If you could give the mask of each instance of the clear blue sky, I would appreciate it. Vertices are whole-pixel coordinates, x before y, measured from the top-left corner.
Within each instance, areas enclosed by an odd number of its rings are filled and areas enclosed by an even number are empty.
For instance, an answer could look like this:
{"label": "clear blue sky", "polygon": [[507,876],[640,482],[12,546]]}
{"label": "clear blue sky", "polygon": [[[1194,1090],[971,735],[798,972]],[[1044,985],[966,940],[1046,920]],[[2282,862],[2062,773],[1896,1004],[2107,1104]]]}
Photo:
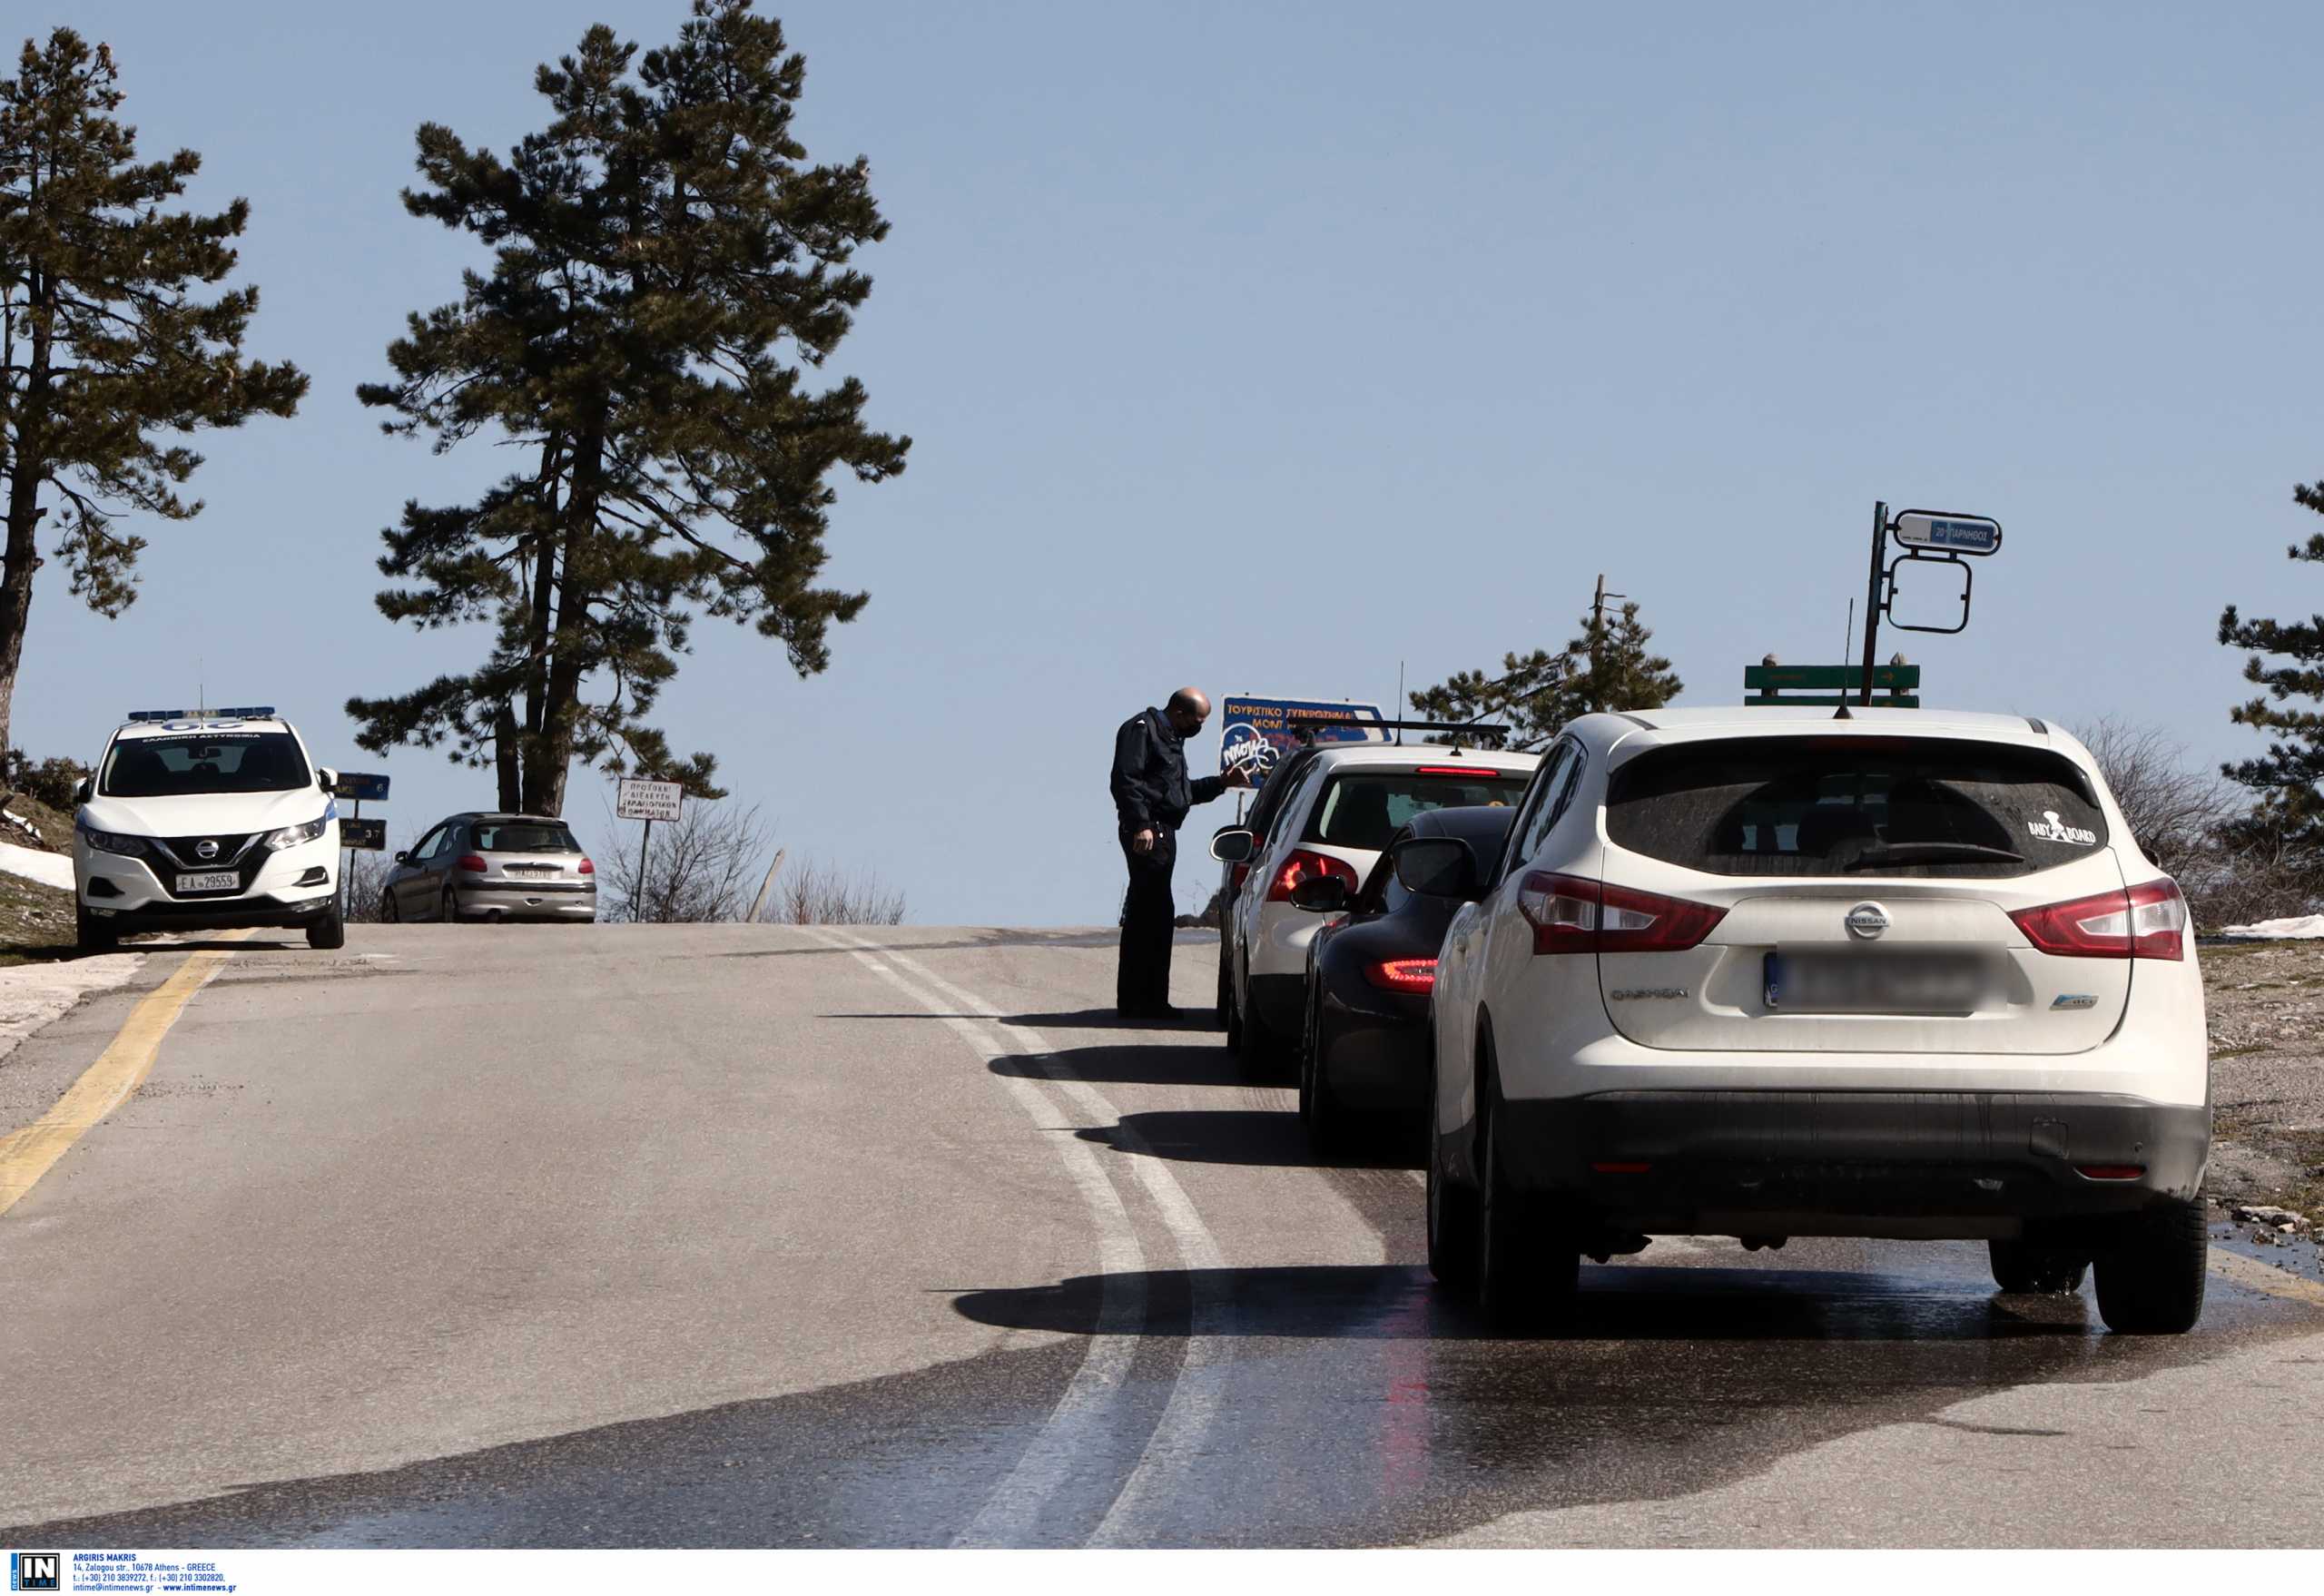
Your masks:
{"label": "clear blue sky", "polygon": [[[903,478],[841,495],[831,576],[874,596],[820,678],[796,680],[774,647],[710,625],[664,704],[674,745],[714,749],[738,801],[763,803],[791,850],[881,872],[926,922],[1108,921],[1120,889],[1104,777],[1112,727],[1177,685],[1388,699],[1402,659],[1415,685],[1568,635],[1598,572],[1640,602],[1697,704],[1734,701],[1746,663],[1837,657],[1875,500],[1993,514],[2009,528],[1964,637],[1906,640],[1935,703],[2079,720],[2111,711],[2166,728],[2207,760],[2258,747],[2226,720],[2240,662],[2211,641],[2223,602],[2270,615],[2324,608],[2324,575],[2281,557],[2319,524],[2289,493],[2324,472],[2319,358],[2324,14],[2308,6],[945,5],[821,0],[773,6],[810,61],[802,132],[819,159],[868,154],[894,233],[864,260],[878,286],[835,366],[867,380],[873,422],[917,438]],[[207,438],[199,521],[150,530],[143,598],[117,624],[89,617],[44,570],[15,714],[26,750],[91,754],[120,710],[180,702],[201,658],[212,702],[276,702],[338,764],[369,768],[338,706],[475,659],[472,640],[394,629],[371,608],[379,532],[408,497],[450,502],[502,468],[478,444],[444,458],[381,435],[351,397],[409,310],[451,299],[470,246],[398,206],[422,119],[502,147],[543,120],[529,74],[599,18],[651,44],[675,33],[681,0],[327,6],[37,2],[10,9],[12,35],[66,21],[114,44],[146,153],[191,144],[206,157],[196,202],[252,201],[245,265],[264,293],[252,346],[314,374],[301,415]],[[488,779],[412,749],[394,754],[393,837],[493,796]],[[598,783],[577,775],[571,813],[602,845]],[[1196,903],[1215,872],[1188,860],[1178,892]]]}

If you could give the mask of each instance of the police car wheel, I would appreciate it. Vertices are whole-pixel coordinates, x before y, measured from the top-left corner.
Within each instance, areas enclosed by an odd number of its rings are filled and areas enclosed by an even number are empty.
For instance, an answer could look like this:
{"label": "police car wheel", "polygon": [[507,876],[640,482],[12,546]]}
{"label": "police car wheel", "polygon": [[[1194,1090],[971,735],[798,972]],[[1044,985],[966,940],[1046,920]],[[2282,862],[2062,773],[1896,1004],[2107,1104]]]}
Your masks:
{"label": "police car wheel", "polygon": [[110,949],[117,944],[118,933],[112,922],[94,917],[86,908],[76,903],[75,930],[78,947],[86,950]]}
{"label": "police car wheel", "polygon": [[306,939],[311,950],[337,950],[345,946],[345,925],[342,907],[339,900],[335,897],[326,915],[310,923],[306,929]]}

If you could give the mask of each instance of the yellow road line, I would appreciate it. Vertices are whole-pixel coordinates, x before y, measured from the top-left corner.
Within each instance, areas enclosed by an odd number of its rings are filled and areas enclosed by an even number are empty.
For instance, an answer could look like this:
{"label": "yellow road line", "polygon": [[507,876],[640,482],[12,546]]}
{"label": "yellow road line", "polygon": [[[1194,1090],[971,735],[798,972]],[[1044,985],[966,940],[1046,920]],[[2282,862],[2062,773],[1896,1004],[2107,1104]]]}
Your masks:
{"label": "yellow road line", "polygon": [[2274,1296],[2324,1307],[2324,1284],[2299,1276],[2242,1254],[2214,1246],[2209,1250],[2209,1268],[2233,1284]]}
{"label": "yellow road line", "polygon": [[[149,1075],[162,1039],[195,993],[231,957],[231,949],[193,951],[170,978],[139,1002],[111,1045],[41,1118],[0,1138],[0,1216],[10,1210],[82,1135],[116,1109]],[[244,931],[218,933],[222,940],[240,940],[251,933]]]}

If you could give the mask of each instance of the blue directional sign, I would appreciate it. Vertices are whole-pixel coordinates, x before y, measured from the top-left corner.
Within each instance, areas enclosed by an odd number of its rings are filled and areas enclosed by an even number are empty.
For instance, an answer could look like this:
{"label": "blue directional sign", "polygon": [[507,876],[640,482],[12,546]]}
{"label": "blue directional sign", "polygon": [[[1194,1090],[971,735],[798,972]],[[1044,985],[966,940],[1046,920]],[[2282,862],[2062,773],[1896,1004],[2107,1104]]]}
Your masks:
{"label": "blue directional sign", "polygon": [[1988,517],[1938,512],[1910,510],[1900,514],[1892,528],[1896,543],[1908,548],[1935,550],[1948,554],[1984,556],[1996,552],[2002,542],[2002,529],[1999,523]]}
{"label": "blue directional sign", "polygon": [[385,774],[340,772],[332,792],[334,796],[359,802],[385,802],[389,796],[390,778]]}
{"label": "blue directional sign", "polygon": [[1237,768],[1246,770],[1255,787],[1281,758],[1307,740],[1330,743],[1384,742],[1387,734],[1376,724],[1384,719],[1378,705],[1351,702],[1235,695],[1222,700],[1221,772]]}

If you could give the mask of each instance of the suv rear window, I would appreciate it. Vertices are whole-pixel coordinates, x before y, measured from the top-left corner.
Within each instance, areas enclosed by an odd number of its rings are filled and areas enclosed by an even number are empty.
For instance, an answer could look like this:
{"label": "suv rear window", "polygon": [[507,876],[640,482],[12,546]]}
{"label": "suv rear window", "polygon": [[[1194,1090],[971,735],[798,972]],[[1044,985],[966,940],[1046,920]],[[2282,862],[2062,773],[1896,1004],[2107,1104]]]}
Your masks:
{"label": "suv rear window", "polygon": [[1812,876],[1866,872],[1911,877],[2020,876],[2069,862],[2108,842],[2105,821],[2077,767],[2053,753],[1985,743],[1930,740],[1793,737],[1712,742],[1647,753],[1612,773],[1607,815],[1609,838],[1620,848],[1709,872],[1741,876]]}
{"label": "suv rear window", "polygon": [[1442,808],[1478,805],[1512,805],[1521,796],[1531,772],[1479,769],[1472,777],[1386,771],[1353,771],[1330,778],[1308,819],[1302,841],[1375,851],[1384,850],[1398,830],[1417,814]]}
{"label": "suv rear window", "polygon": [[485,852],[556,853],[576,853],[582,851],[569,831],[563,825],[536,822],[478,822],[473,825],[474,844]]}

